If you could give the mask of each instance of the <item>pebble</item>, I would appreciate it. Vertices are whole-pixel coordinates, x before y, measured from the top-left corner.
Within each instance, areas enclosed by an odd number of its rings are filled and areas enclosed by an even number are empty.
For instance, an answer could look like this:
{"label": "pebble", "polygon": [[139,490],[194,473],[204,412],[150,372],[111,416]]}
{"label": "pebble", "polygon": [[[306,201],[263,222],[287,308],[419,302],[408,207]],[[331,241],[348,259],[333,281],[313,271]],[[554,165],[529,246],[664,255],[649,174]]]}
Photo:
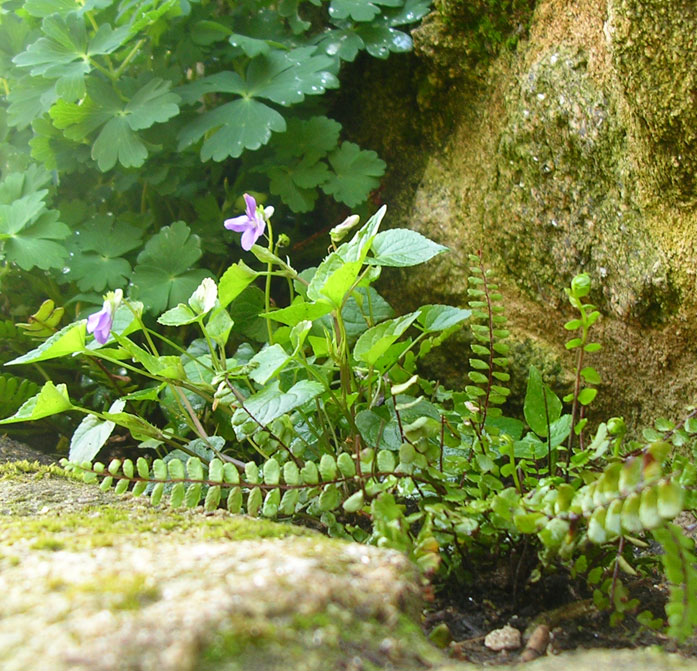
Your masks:
{"label": "pebble", "polygon": [[522,644],[521,633],[519,630],[509,625],[507,625],[499,629],[493,630],[487,634],[484,641],[484,645],[491,650],[495,651],[510,650],[515,650],[520,648]]}

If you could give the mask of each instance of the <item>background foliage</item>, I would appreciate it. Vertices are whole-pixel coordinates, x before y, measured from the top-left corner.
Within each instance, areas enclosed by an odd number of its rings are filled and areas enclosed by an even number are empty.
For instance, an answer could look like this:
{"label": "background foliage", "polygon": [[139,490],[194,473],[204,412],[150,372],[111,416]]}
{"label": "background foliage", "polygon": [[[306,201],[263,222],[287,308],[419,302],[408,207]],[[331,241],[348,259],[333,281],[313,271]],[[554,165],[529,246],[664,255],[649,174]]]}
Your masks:
{"label": "background foliage", "polygon": [[[249,0],[227,4],[182,0],[109,1],[29,0],[4,3],[0,17],[0,61],[4,98],[0,121],[2,141],[0,200],[0,248],[5,267],[12,263],[24,270],[59,270],[53,281],[74,283],[84,299],[132,283],[131,293],[157,312],[192,292],[205,270],[190,271],[203,257],[224,253],[220,224],[243,189],[271,193],[292,213],[309,212],[323,193],[351,207],[359,205],[377,185],[385,164],[373,153],[341,139],[341,125],[327,116],[328,103],[320,96],[338,87],[341,62],[354,60],[362,50],[379,59],[411,49],[411,40],[402,28],[424,16],[429,0],[331,0]],[[170,269],[172,248],[183,250],[178,262]]]}
{"label": "background foliage", "polygon": [[[430,0],[247,0],[216,4],[203,0],[9,0],[0,9],[0,312],[8,336],[13,315],[26,319],[47,298],[79,314],[86,303],[101,303],[101,293],[119,288],[144,303],[146,311],[156,314],[186,299],[204,276],[217,274],[229,261],[232,250],[220,222],[241,209],[236,201],[244,190],[255,192],[262,201],[270,193],[286,229],[302,225],[297,215],[311,211],[322,197],[356,209],[378,185],[386,164],[374,153],[342,139],[342,125],[330,117],[331,99],[324,95],[340,86],[341,63],[355,60],[361,52],[380,59],[412,48],[407,29],[428,11]],[[0,348],[1,362],[26,344],[16,340]],[[15,395],[15,409],[25,396]]]}

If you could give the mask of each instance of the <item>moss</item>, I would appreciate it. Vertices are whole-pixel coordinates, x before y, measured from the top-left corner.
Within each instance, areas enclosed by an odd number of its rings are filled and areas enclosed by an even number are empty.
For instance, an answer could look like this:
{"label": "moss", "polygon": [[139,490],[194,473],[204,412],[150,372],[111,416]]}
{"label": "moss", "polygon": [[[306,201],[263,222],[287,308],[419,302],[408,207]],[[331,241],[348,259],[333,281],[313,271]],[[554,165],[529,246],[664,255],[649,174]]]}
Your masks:
{"label": "moss", "polygon": [[56,465],[47,465],[41,464],[37,461],[32,461],[23,460],[19,461],[0,462],[0,479],[11,478],[19,474],[31,474],[37,479],[49,477],[60,477],[77,481],[82,481],[81,477],[73,473],[68,472]]}
{"label": "moss", "polygon": [[613,0],[609,5],[609,31],[612,41],[612,56],[620,84],[631,108],[632,129],[640,145],[641,158],[648,169],[645,173],[653,183],[652,193],[678,203],[687,202],[694,203],[697,193],[697,111],[694,92],[697,88],[697,7],[692,3],[681,0]]}
{"label": "moss", "polygon": [[501,49],[514,49],[520,39],[527,35],[536,0],[435,0],[434,10],[414,32],[415,48],[419,55],[428,59],[429,63],[448,79],[475,78],[481,75],[489,61],[498,54]]}
{"label": "moss", "polygon": [[64,592],[67,598],[71,598],[80,594],[96,594],[103,607],[112,611],[131,610],[137,610],[157,600],[160,595],[159,591],[151,582],[148,577],[142,574],[132,574],[124,576],[118,574],[103,575],[96,581],[88,581],[73,585],[65,585],[53,587]]}
{"label": "moss", "polygon": [[0,538],[7,546],[22,541],[31,541],[34,549],[78,551],[87,548],[108,547],[127,539],[135,545],[154,534],[184,534],[192,540],[275,538],[318,535],[309,529],[271,521],[231,515],[221,510],[212,515],[202,515],[200,510],[172,510],[165,507],[155,508],[145,499],[137,499],[129,495],[118,497],[111,492],[103,493],[95,486],[88,486],[65,477],[65,472],[61,469],[20,462],[16,464],[2,465],[7,481],[0,491]]}
{"label": "moss", "polygon": [[229,628],[216,633],[202,653],[199,664],[200,671],[235,671],[252,668],[258,671],[266,669],[291,668],[295,671],[322,671],[326,669],[343,668],[348,658],[353,668],[369,671],[388,668],[399,668],[405,671],[428,668],[442,659],[440,653],[428,643],[418,625],[407,616],[401,615],[388,624],[376,620],[356,618],[356,614],[330,603],[325,612],[296,615],[273,622],[261,622],[237,617]]}

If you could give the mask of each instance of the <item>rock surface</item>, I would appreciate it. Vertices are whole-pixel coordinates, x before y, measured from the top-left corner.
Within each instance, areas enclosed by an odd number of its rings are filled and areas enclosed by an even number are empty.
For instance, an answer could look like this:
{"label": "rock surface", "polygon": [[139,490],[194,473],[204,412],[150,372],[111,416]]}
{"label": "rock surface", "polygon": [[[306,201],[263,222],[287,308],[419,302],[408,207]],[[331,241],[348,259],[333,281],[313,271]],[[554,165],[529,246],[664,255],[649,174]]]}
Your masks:
{"label": "rock surface", "polygon": [[[595,287],[591,297],[603,314],[595,333],[605,348],[591,359],[603,378],[598,401],[602,415],[623,414],[630,425],[648,424],[661,414],[677,419],[697,397],[697,370],[692,363],[697,353],[697,192],[697,129],[694,99],[697,77],[697,8],[683,0],[539,0],[513,32],[521,37],[513,51],[494,43],[491,58],[479,47],[473,60],[472,15],[475,11],[505,13],[507,7],[526,3],[436,2],[433,15],[414,33],[416,55],[411,72],[389,79],[389,65],[374,76],[383,94],[376,101],[372,88],[345,113],[358,140],[384,155],[392,169],[380,197],[389,204],[388,225],[411,227],[450,247],[452,252],[409,272],[386,271],[384,290],[402,312],[426,302],[467,303],[468,254],[483,249],[485,262],[499,275],[515,340],[514,392],[520,397],[530,361],[539,366],[558,391],[567,391],[572,360],[562,345],[568,336],[561,325],[574,316],[562,290],[576,273],[589,271]],[[443,383],[461,386],[467,366],[468,350],[451,348],[432,366]]]}
{"label": "rock surface", "polygon": [[[473,671],[473,664],[449,664],[441,652],[429,644],[419,628],[420,580],[412,565],[399,553],[332,540],[302,528],[218,512],[211,515],[154,508],[143,500],[118,496],[70,479],[57,468],[18,462],[0,465],[0,655],[3,671],[150,671],[305,671],[433,668],[439,671]],[[543,659],[525,666],[529,671],[586,669],[679,670],[693,668],[693,662],[653,651],[596,651]]]}

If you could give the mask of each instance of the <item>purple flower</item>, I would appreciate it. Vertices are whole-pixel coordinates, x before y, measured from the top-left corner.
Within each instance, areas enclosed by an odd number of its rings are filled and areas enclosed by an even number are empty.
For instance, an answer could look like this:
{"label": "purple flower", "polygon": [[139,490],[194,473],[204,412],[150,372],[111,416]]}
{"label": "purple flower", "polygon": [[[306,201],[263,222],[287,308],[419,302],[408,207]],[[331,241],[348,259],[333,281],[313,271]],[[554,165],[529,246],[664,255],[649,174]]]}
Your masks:
{"label": "purple flower", "polygon": [[110,332],[112,327],[114,314],[123,297],[122,289],[118,289],[114,292],[108,292],[106,296],[101,310],[89,316],[87,322],[87,333],[93,333],[96,341],[101,344],[105,344],[109,338]]}
{"label": "purple flower", "polygon": [[244,194],[244,198],[246,203],[246,213],[240,216],[225,220],[224,226],[229,230],[242,233],[241,242],[241,247],[248,252],[265,230],[266,223],[264,217],[266,212],[257,207],[256,199],[248,194]]}

